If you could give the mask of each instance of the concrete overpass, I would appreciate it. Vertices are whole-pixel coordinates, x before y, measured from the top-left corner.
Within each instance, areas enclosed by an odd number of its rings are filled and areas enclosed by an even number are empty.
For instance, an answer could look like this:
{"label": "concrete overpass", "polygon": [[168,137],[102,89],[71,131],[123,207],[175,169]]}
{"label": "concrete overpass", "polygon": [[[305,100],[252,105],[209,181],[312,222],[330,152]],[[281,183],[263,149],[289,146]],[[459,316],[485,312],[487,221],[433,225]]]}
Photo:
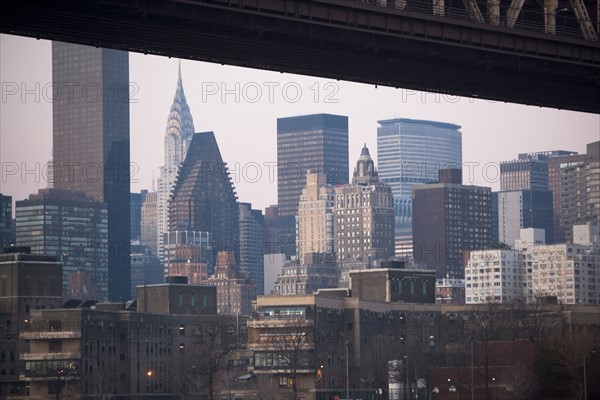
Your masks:
{"label": "concrete overpass", "polygon": [[8,0],[0,3],[0,31],[4,33],[240,66],[324,77],[387,86],[595,113],[600,113],[600,44],[598,40],[600,0],[80,0],[74,1]]}

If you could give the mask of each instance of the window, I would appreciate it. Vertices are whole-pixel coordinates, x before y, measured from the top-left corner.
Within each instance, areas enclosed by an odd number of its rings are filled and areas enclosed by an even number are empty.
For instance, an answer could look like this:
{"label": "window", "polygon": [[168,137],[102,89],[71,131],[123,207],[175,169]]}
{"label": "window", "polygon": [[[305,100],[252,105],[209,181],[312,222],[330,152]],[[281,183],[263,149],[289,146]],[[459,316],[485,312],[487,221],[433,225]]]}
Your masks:
{"label": "window", "polygon": [[414,281],[410,281],[410,294],[412,295],[416,294],[415,293]]}
{"label": "window", "polygon": [[202,302],[203,307],[207,307],[207,296],[204,292]]}
{"label": "window", "polygon": [[426,281],[422,281],[422,294],[424,297],[427,293],[427,285]]}
{"label": "window", "polygon": [[180,292],[178,302],[179,306],[183,306],[183,294],[181,293]]}
{"label": "window", "polygon": [[191,294],[191,306],[194,307],[195,307],[195,294]]}

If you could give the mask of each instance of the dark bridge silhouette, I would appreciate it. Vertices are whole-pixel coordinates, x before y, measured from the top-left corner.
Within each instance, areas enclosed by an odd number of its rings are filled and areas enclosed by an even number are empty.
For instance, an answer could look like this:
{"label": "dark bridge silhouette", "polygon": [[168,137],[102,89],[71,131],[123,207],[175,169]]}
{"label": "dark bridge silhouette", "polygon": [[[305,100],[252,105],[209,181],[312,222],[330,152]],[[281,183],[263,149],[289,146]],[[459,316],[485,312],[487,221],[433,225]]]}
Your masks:
{"label": "dark bridge silhouette", "polygon": [[226,64],[346,80],[371,84],[595,113],[600,113],[600,83],[599,0],[86,0],[72,1],[8,0],[0,3],[0,31],[5,33]]}

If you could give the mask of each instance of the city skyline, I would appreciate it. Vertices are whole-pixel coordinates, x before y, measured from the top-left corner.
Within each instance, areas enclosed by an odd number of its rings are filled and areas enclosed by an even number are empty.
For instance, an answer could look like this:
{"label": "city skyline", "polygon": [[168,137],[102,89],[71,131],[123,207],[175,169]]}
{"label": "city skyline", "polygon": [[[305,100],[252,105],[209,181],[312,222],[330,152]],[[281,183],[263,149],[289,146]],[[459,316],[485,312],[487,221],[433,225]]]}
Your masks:
{"label": "city skyline", "polygon": [[[466,182],[499,189],[499,177],[484,178],[484,166],[489,162],[488,175],[494,174],[501,160],[516,158],[518,153],[556,149],[585,152],[585,145],[598,139],[600,118],[596,115],[439,95],[429,93],[381,87],[302,76],[247,69],[183,60],[182,71],[186,78],[186,95],[199,132],[213,130],[219,141],[224,160],[234,169],[233,179],[240,201],[252,203],[254,208],[262,209],[277,202],[276,169],[276,119],[282,117],[324,112],[349,116],[349,154],[359,152],[365,142],[372,149],[376,148],[377,120],[396,117],[434,120],[462,125],[463,136],[463,158]],[[3,35],[0,39],[3,92],[0,132],[0,153],[3,164],[0,192],[13,196],[13,201],[21,200],[45,186],[43,166],[51,160],[52,104],[46,94],[51,91],[51,42]],[[162,164],[165,116],[171,104],[178,63],[175,59],[130,53],[130,79],[134,91],[131,105],[131,159],[134,164],[131,192],[152,189],[152,179],[159,179],[159,168]],[[293,102],[297,87],[303,92],[297,102]],[[21,146],[24,136],[28,138],[28,146]],[[469,182],[469,169],[474,172],[473,181]],[[257,88],[263,92],[255,102]],[[282,87],[287,87],[288,95],[285,99]],[[18,91],[11,95],[14,83]],[[221,88],[232,90],[228,95]],[[364,99],[373,99],[364,106]],[[22,87],[33,93],[21,92]],[[242,118],[229,118],[232,114]]]}

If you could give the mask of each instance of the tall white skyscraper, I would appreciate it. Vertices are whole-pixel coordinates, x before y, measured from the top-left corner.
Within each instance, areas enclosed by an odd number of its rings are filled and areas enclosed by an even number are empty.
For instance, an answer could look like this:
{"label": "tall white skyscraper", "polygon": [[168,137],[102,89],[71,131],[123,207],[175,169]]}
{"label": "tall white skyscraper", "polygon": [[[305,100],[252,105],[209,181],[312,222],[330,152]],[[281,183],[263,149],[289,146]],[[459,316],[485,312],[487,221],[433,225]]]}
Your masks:
{"label": "tall white skyscraper", "polygon": [[181,73],[181,65],[179,65],[177,85],[174,100],[169,113],[164,140],[164,153],[165,155],[164,164],[160,169],[160,176],[158,180],[157,223],[157,238],[159,257],[164,262],[164,256],[163,235],[168,231],[168,203],[180,165],[185,159],[194,131],[193,119],[183,89]]}
{"label": "tall white skyscraper", "polygon": [[396,256],[405,256],[412,254],[412,190],[414,185],[438,181],[438,170],[449,168],[462,168],[462,135],[460,131],[460,126],[448,123],[401,118],[377,121],[380,125],[377,131],[377,155],[379,179],[391,186],[394,199],[396,251]]}

